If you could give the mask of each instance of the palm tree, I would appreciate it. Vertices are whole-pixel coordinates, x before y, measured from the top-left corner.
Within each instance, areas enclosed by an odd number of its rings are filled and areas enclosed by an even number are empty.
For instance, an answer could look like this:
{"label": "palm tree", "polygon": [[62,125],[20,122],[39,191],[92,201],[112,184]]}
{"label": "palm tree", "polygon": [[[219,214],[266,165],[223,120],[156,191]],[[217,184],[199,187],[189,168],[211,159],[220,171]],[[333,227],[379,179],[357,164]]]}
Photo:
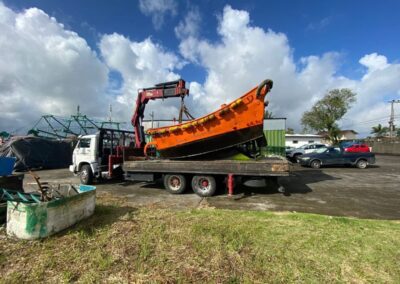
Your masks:
{"label": "palm tree", "polygon": [[264,118],[268,119],[273,118],[273,116],[272,112],[270,112],[267,110],[266,109],[264,116]]}
{"label": "palm tree", "polygon": [[388,127],[382,127],[382,125],[380,124],[376,125],[378,126],[373,126],[372,129],[371,134],[374,134],[376,138],[377,137],[381,137],[385,135],[388,131]]}

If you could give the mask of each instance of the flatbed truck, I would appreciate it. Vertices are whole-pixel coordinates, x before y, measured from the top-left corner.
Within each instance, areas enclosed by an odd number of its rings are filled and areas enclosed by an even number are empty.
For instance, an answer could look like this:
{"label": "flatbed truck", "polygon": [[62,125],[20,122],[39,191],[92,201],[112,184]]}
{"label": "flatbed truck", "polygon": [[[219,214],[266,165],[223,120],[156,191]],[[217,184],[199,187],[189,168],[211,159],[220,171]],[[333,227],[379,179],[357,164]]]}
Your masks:
{"label": "flatbed truck", "polygon": [[79,137],[78,142],[73,152],[73,163],[70,167],[70,171],[80,176],[82,184],[92,184],[95,178],[99,183],[103,179],[124,178],[125,180],[151,182],[162,178],[165,189],[172,194],[179,194],[184,192],[190,185],[194,192],[200,196],[205,197],[214,195],[217,189],[217,185],[224,182],[230,194],[233,194],[233,189],[237,180],[244,180],[265,178],[276,181],[278,177],[289,175],[289,164],[286,159],[272,158],[266,158],[242,161],[225,159],[183,160],[147,159],[133,147],[134,132],[109,129],[101,129],[98,133]]}

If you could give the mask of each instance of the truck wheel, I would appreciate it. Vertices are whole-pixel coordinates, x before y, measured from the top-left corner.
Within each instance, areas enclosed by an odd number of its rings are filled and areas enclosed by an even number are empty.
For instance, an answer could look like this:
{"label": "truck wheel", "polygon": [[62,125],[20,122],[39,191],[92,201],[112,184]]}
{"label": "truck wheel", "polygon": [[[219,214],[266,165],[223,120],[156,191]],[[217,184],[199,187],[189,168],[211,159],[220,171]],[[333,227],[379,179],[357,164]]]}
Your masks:
{"label": "truck wheel", "polygon": [[366,168],[368,164],[366,160],[360,159],[362,160],[358,160],[356,164],[356,167],[360,169],[364,169]]}
{"label": "truck wheel", "polygon": [[321,166],[321,162],[318,160],[313,160],[310,164],[311,167],[315,169],[319,169]]}
{"label": "truck wheel", "polygon": [[169,193],[176,194],[180,194],[184,192],[186,188],[186,179],[184,175],[174,174],[166,174],[163,179],[165,188]]}
{"label": "truck wheel", "polygon": [[80,179],[81,183],[85,185],[89,185],[93,183],[93,173],[91,169],[90,165],[84,165],[81,167],[80,174]]}
{"label": "truck wheel", "polygon": [[194,192],[198,195],[202,197],[208,197],[213,196],[216,190],[216,182],[214,177],[212,176],[193,176],[192,181],[192,188]]}

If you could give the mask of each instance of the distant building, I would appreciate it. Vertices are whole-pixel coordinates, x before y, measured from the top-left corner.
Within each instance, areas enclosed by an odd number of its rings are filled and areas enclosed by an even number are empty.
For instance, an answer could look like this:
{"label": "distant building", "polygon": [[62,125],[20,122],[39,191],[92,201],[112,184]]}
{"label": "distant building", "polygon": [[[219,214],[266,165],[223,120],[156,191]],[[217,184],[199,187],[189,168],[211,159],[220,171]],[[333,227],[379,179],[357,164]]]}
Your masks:
{"label": "distant building", "polygon": [[323,143],[323,136],[314,134],[286,134],[285,136],[286,142],[286,146],[295,147],[299,147],[306,144],[313,143]]}
{"label": "distant building", "polygon": [[[357,138],[357,132],[353,130],[341,130],[339,133],[339,140],[356,140]],[[325,132],[319,132],[318,135],[321,135],[324,139],[324,143],[328,143],[329,141],[327,138],[327,132],[323,131]]]}

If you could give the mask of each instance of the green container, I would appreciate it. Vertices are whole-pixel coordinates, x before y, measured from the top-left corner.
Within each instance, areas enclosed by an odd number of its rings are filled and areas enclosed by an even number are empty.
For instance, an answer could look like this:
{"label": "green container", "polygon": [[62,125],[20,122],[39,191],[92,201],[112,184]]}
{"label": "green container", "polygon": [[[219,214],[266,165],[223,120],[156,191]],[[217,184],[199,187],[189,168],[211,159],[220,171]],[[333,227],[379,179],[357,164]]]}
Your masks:
{"label": "green container", "polygon": [[279,155],[284,157],[285,155],[285,130],[266,130],[265,132],[264,130],[264,135],[267,141],[267,145],[268,146],[263,149],[262,153],[266,155]]}
{"label": "green container", "polygon": [[69,187],[56,189],[61,192],[64,192],[67,196],[59,199],[47,202],[31,203],[27,203],[12,201],[7,201],[7,234],[10,236],[30,240],[47,237],[67,228],[73,225],[79,221],[92,215],[95,209],[96,191],[96,186],[80,185],[79,187],[78,194],[68,196],[74,192]]}
{"label": "green container", "polygon": [[285,151],[286,118],[269,118],[264,120],[264,126],[263,124],[264,135],[267,141],[267,147],[262,148],[262,154],[267,156],[268,155],[277,155],[285,157],[286,154]]}

